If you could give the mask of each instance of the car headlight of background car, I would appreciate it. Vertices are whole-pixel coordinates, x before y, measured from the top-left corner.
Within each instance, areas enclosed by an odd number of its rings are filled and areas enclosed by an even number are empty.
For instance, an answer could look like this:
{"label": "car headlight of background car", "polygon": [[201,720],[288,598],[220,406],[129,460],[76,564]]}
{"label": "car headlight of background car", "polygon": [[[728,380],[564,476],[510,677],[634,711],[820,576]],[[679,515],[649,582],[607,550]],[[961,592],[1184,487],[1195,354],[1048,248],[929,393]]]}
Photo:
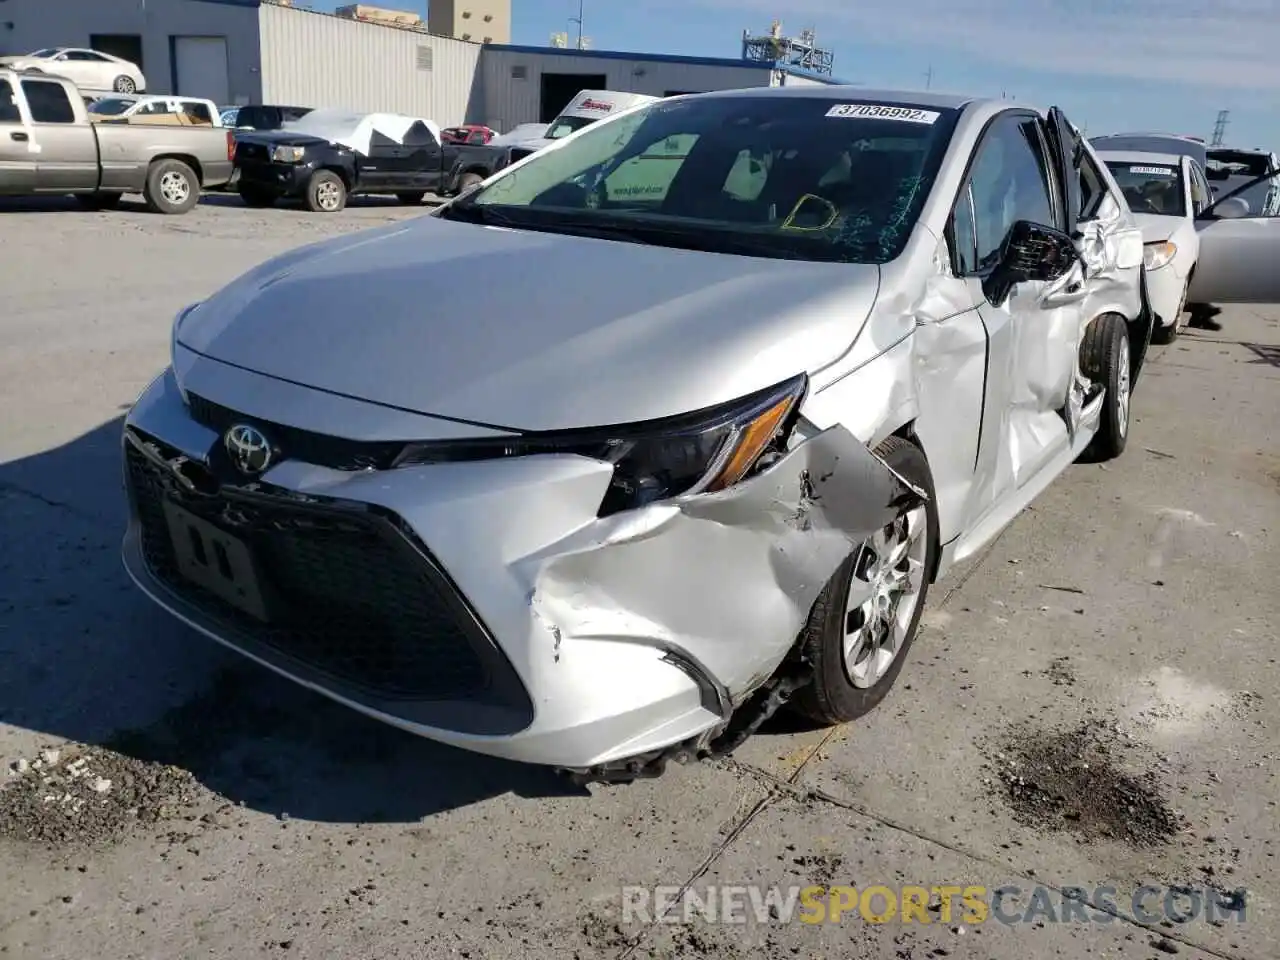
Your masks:
{"label": "car headlight of background car", "polygon": [[1169,241],[1158,241],[1144,244],[1144,262],[1147,270],[1152,271],[1162,268],[1171,262],[1177,251],[1177,246]]}
{"label": "car headlight of background car", "polygon": [[285,145],[277,145],[272,148],[271,156],[272,162],[291,163],[297,163],[303,160],[305,153],[305,147]]}
{"label": "car headlight of background car", "polygon": [[437,441],[407,445],[394,466],[491,459],[542,454],[577,454],[613,464],[613,478],[598,511],[600,517],[682,495],[721,490],[732,486],[785,450],[786,440],[797,419],[800,404],[808,388],[808,377],[802,374],[776,386],[722,406],[666,420],[624,426],[471,441]]}

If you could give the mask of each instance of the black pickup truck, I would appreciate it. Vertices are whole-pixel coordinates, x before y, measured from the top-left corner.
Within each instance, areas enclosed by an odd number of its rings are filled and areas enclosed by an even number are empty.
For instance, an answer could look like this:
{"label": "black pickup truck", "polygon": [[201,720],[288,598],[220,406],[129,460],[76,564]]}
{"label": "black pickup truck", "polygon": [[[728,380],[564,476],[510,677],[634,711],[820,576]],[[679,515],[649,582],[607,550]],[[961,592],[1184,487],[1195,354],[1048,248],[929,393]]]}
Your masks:
{"label": "black pickup truck", "polygon": [[480,180],[496,169],[487,155],[481,168],[467,162],[470,152],[487,150],[482,146],[441,143],[436,131],[426,121],[389,115],[357,115],[327,116],[319,110],[279,131],[238,131],[235,159],[240,197],[251,207],[268,207],[285,198],[301,199],[308,209],[318,212],[338,212],[352,195],[392,194],[405,204],[419,204],[428,192],[446,196]]}

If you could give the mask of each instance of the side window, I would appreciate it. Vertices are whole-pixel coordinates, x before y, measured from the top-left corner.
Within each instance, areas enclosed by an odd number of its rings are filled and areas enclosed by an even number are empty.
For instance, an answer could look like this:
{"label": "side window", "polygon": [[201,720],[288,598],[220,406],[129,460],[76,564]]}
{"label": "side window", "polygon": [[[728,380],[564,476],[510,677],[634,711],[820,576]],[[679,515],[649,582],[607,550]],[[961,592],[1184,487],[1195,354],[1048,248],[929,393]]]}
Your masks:
{"label": "side window", "polygon": [[195,124],[204,125],[211,125],[214,123],[212,114],[207,105],[202,103],[191,101],[181,103],[182,112],[186,114]]}
{"label": "side window", "polygon": [[954,261],[960,276],[971,274],[977,270],[976,237],[971,184],[966,184],[957,201],[952,217],[950,242],[953,247]]}
{"label": "side window", "polygon": [[75,113],[71,102],[63,86],[59,83],[47,81],[25,79],[20,83],[27,100],[33,122],[40,123],[70,124],[75,122]]}
{"label": "side window", "polygon": [[641,153],[623,162],[604,179],[608,200],[633,200],[647,202],[661,202],[666,196],[671,184],[699,136],[676,134],[652,144]]}
{"label": "side window", "polygon": [[1043,163],[1037,123],[1019,115],[1004,115],[993,123],[979,146],[970,174],[976,254],[974,269],[981,272],[995,265],[1001,246],[1013,223],[1025,220],[1057,228],[1050,191],[1047,171]]}
{"label": "side window", "polygon": [[407,130],[403,138],[404,146],[422,149],[429,149],[437,146],[437,141],[429,128],[421,121],[417,121]]}
{"label": "side window", "polygon": [[0,80],[0,123],[21,123],[21,117],[16,101],[13,88],[7,80]]}
{"label": "side window", "polygon": [[1093,159],[1087,152],[1082,152],[1079,169],[1081,204],[1081,208],[1078,212],[1078,220],[1087,221],[1095,218],[1107,194],[1106,182]]}
{"label": "side window", "polygon": [[1211,203],[1209,189],[1197,164],[1189,163],[1190,178],[1189,182],[1194,215],[1198,215]]}
{"label": "side window", "polygon": [[68,51],[65,55],[65,59],[69,61],[88,62],[106,62],[105,58],[95,53],[87,51]]}

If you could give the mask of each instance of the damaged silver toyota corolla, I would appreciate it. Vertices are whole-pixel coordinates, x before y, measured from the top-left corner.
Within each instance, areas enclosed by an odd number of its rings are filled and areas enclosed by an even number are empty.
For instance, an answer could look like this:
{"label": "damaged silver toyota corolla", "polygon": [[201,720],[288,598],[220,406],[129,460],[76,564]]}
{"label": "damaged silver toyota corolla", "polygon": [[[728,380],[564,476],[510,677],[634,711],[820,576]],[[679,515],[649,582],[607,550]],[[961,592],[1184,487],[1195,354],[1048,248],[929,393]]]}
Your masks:
{"label": "damaged silver toyota corolla", "polygon": [[1106,169],[1058,111],[922,94],[794,87],[679,97],[627,110],[518,163],[428,217],[301,248],[264,264],[176,318],[170,367],[143,394],[127,419],[124,449],[132,518],[123,551],[132,578],[159,604],[200,631],[306,686],[417,734],[486,754],[567,768],[586,780],[654,774],[666,760],[730,750],[784,700],[827,724],[856,718],[883,699],[902,667],[931,581],[987,542],[1079,455],[1116,456],[1126,444],[1130,389],[1149,340],[1141,236]]}

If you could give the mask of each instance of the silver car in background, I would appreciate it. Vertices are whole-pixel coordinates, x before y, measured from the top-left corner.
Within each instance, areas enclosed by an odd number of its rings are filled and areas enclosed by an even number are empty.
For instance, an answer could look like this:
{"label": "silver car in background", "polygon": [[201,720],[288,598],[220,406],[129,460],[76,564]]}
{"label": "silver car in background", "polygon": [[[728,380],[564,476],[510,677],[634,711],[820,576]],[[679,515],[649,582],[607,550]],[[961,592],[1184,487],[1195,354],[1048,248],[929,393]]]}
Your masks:
{"label": "silver car in background", "polygon": [[932,581],[977,552],[1076,459],[1118,456],[1130,432],[1130,393],[1151,333],[1141,234],[1111,175],[1061,112],[996,101],[836,87],[736,91],[679,97],[636,107],[551,144],[424,218],[299,248],[260,266],[175,319],[171,362],[128,414],[124,442],[131,517],[123,554],[131,576],[156,602],[200,631],[306,686],[417,734],[487,754],[567,768],[584,780],[655,774],[669,758],[729,751],[785,700],[824,724],[852,720],[876,706],[899,676]]}

